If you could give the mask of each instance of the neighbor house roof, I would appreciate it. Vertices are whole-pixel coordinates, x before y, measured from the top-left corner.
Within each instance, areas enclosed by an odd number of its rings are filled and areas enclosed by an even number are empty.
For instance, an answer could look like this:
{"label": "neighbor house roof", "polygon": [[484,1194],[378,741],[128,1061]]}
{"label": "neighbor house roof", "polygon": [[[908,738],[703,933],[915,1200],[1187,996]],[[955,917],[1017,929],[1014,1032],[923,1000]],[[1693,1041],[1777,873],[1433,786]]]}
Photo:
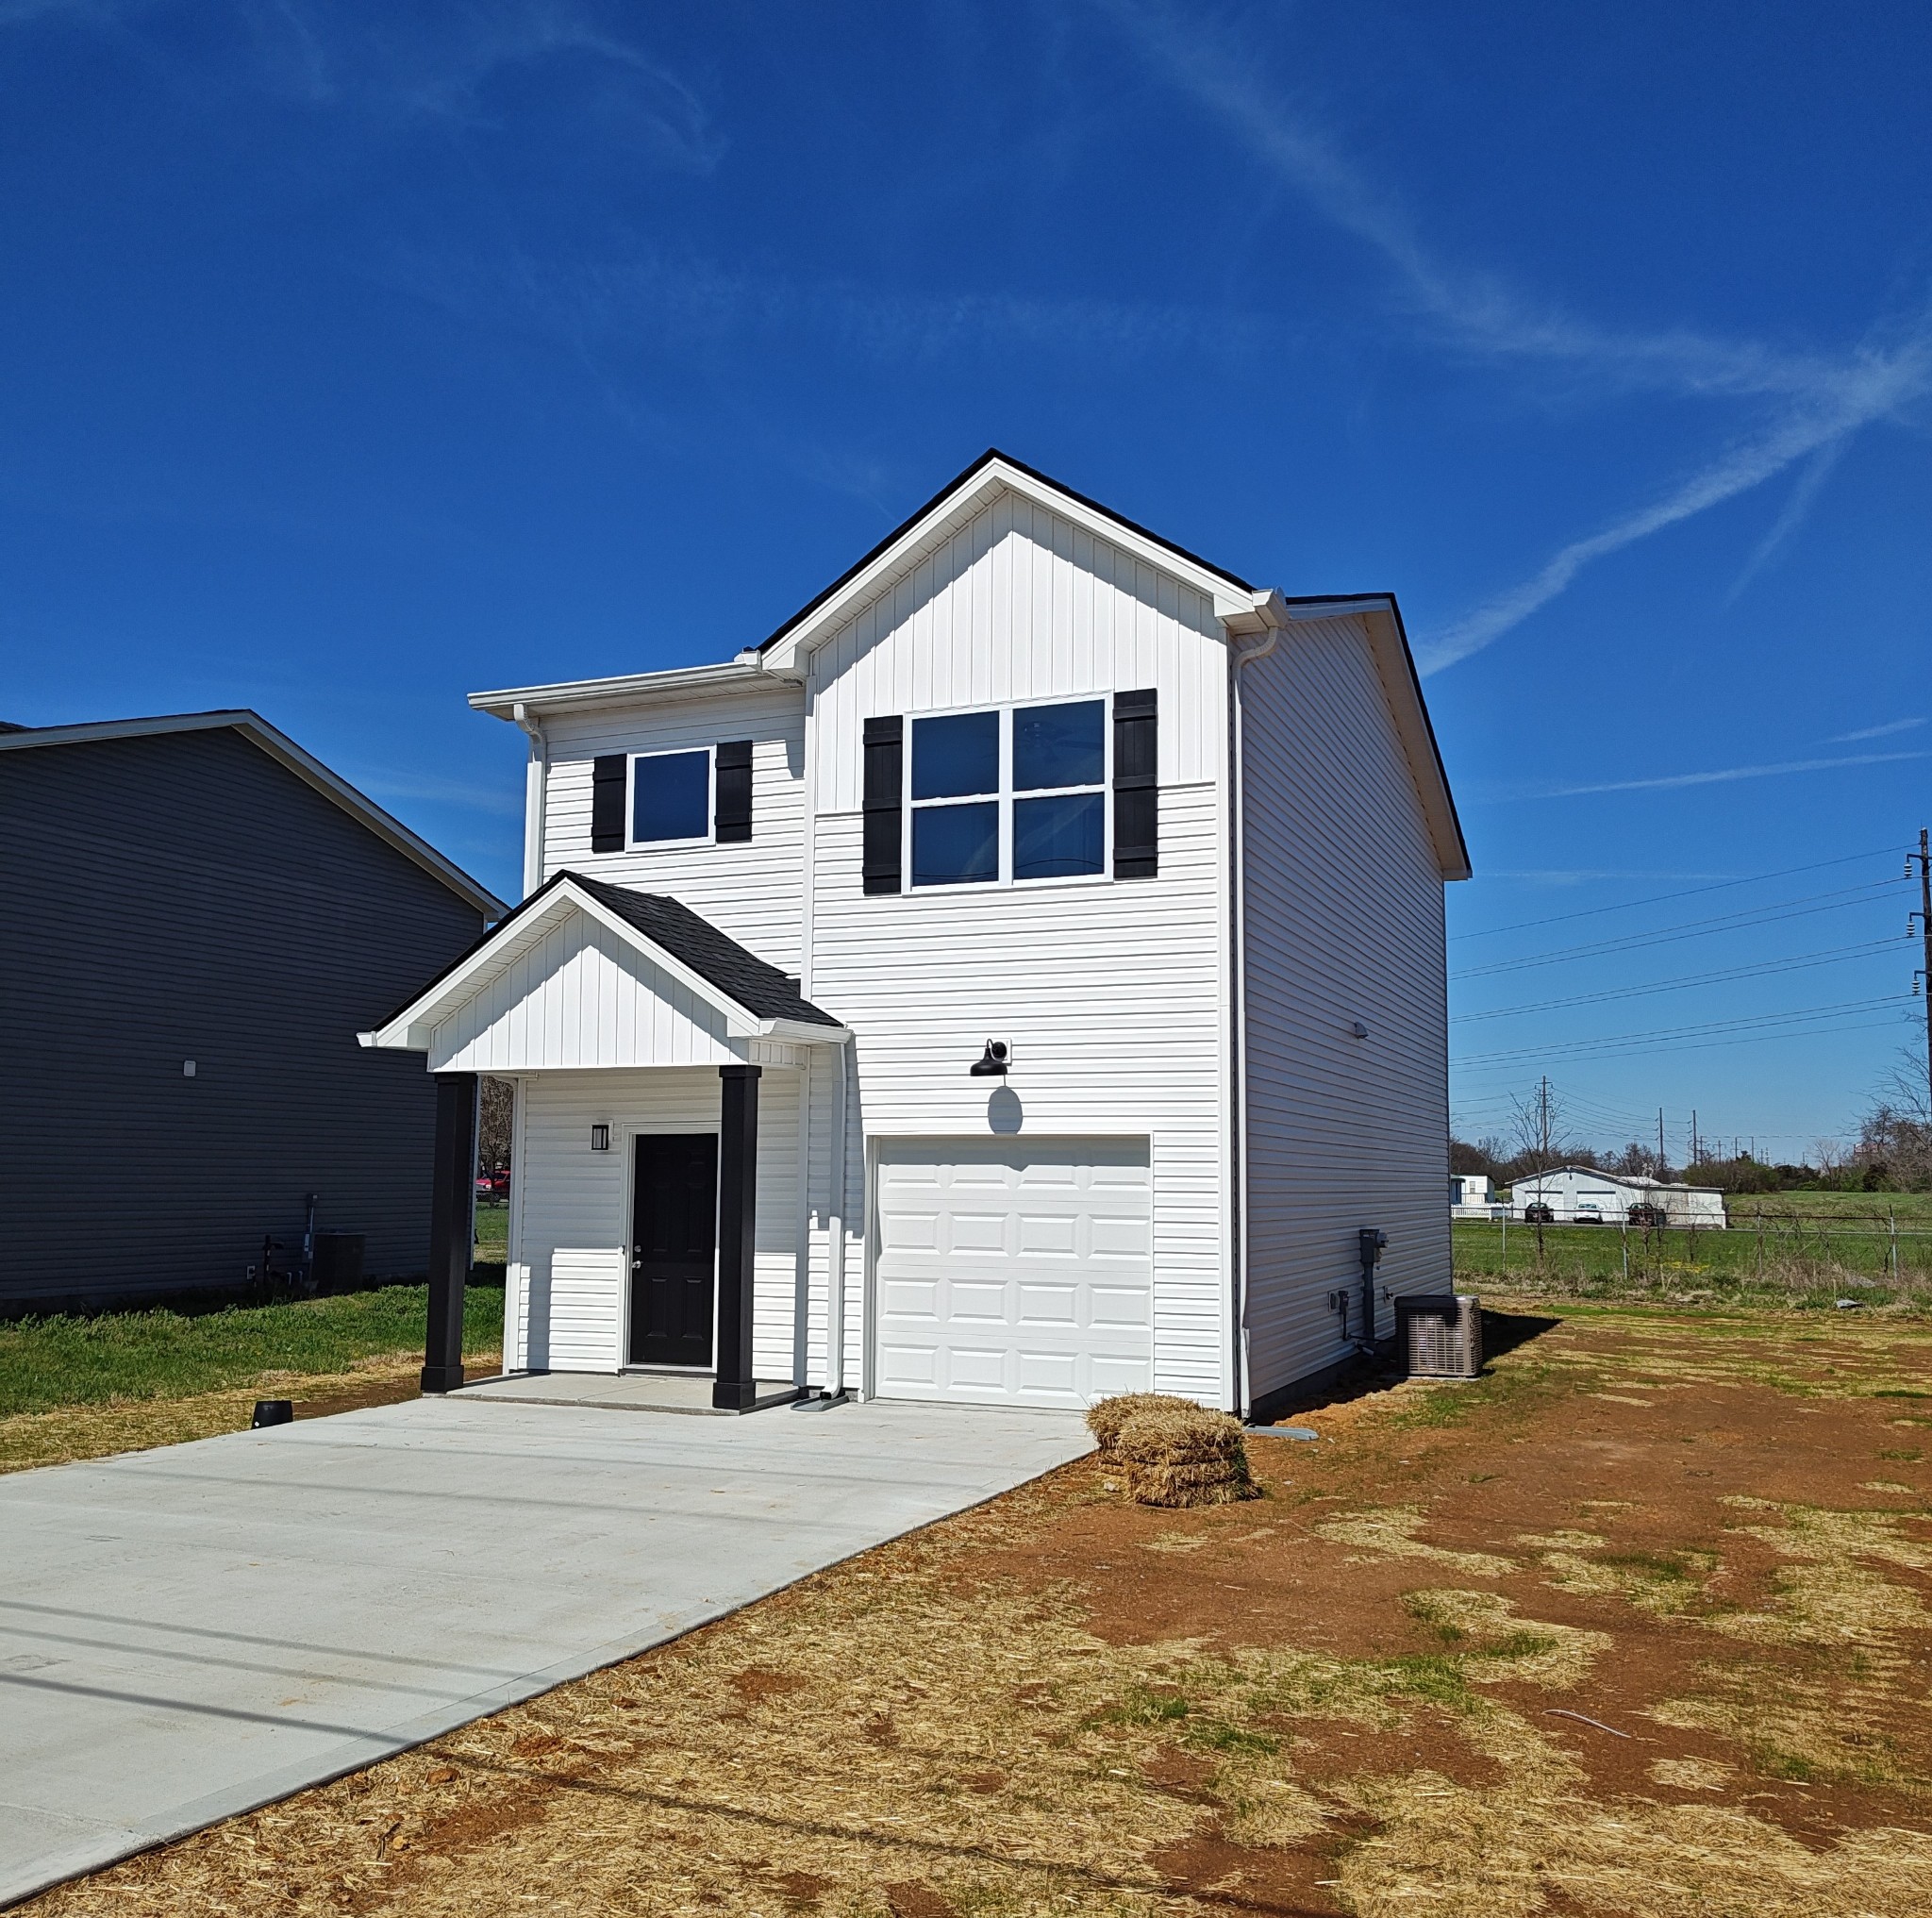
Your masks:
{"label": "neighbor house roof", "polygon": [[419,1050],[430,1030],[475,993],[525,942],[543,936],[541,924],[573,908],[604,924],[730,1019],[739,1037],[771,1037],[814,1042],[842,1039],[845,1029],[837,1019],[802,997],[797,980],[772,966],[680,902],[666,895],[638,892],[566,870],[558,873],[504,917],[469,950],[370,1033],[360,1035],[364,1045]]}
{"label": "neighbor house roof", "polygon": [[440,852],[250,709],[223,710],[35,727],[8,726],[0,729],[0,754],[119,740],[229,729],[249,742],[474,907],[487,920],[503,914],[506,906]]}

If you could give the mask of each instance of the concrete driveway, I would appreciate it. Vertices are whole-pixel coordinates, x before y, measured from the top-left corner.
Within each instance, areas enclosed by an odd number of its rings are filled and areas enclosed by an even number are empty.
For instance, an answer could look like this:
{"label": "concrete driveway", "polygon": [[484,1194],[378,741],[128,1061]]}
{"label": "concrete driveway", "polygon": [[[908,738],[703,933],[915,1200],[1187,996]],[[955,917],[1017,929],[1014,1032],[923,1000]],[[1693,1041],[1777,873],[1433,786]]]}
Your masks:
{"label": "concrete driveway", "polygon": [[458,1399],[420,1401],[0,1479],[0,1903],[372,1761],[683,1632],[863,1549],[1008,1490],[1088,1449],[1075,1415],[884,1403],[722,1418]]}

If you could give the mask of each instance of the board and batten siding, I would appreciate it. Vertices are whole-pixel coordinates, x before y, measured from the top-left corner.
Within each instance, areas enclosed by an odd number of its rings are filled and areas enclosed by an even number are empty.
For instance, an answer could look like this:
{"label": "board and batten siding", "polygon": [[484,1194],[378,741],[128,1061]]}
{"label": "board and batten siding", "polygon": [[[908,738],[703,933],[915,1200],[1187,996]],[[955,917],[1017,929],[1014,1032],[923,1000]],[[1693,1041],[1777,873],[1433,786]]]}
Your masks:
{"label": "board and batten siding", "polygon": [[[1293,625],[1269,656],[1241,669],[1246,1145],[1246,1333],[1251,1397],[1258,1397],[1346,1356],[1327,1293],[1358,1281],[1357,1230],[1383,1228],[1390,1242],[1376,1282],[1397,1293],[1450,1290],[1450,1231],[1445,1189],[1448,1127],[1443,878],[1361,622],[1341,618]],[[1379,1306],[1380,1331],[1391,1329],[1390,1308]],[[1357,1291],[1351,1291],[1349,1328],[1355,1332]]]}
{"label": "board and batten siding", "polygon": [[1217,777],[1225,756],[1224,656],[1211,605],[1191,588],[1024,497],[1004,492],[813,650],[809,668],[816,802],[821,813],[853,811],[862,803],[862,724],[868,718],[1151,688],[1160,691],[1159,776],[1163,784],[1187,784]]}
{"label": "board and batten siding", "polygon": [[511,960],[432,1032],[428,1055],[429,1071],[507,1074],[525,1071],[601,1067],[716,1065],[741,1059],[744,1052],[728,1042],[725,1014],[643,955],[635,944],[584,912],[571,912]]}
{"label": "board and batten siding", "polygon": [[480,911],[232,728],[215,728],[44,745],[0,754],[0,883],[12,905],[0,959],[0,1303],[93,1304],[242,1284],[267,1234],[297,1246],[311,1191],[319,1227],[366,1234],[365,1273],[401,1277],[425,1271],[436,1092],[419,1057],[364,1050],[356,1040],[477,939]]}
{"label": "board and batten siding", "polygon": [[[717,1132],[722,1092],[716,1068],[661,1068],[648,1071],[549,1071],[518,1082],[518,1157],[513,1172],[513,1236],[508,1263],[505,1309],[506,1370],[615,1372],[626,1361],[629,1221],[634,1137],[641,1132]],[[795,1374],[800,1280],[798,1166],[799,1076],[795,1070],[768,1068],[761,1074],[755,1230],[755,1363],[760,1377],[791,1379]],[[589,1145],[594,1123],[611,1126],[611,1149],[595,1153]]]}
{"label": "board and batten siding", "polygon": [[[738,684],[729,692],[554,714],[543,723],[548,754],[541,878],[568,869],[635,891],[674,896],[768,962],[795,976],[800,965],[805,835],[803,690],[794,683]],[[746,738],[753,742],[753,838],[746,842],[641,846],[608,854],[591,850],[592,763],[599,755],[657,753],[700,748]]]}

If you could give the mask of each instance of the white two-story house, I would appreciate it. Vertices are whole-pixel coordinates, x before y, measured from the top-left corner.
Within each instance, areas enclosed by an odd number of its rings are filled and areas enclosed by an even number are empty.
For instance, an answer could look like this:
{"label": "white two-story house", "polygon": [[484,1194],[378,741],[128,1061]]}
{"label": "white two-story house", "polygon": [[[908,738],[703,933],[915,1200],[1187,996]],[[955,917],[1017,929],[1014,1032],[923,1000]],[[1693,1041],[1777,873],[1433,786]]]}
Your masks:
{"label": "white two-story house", "polygon": [[722,664],[473,695],[529,736],[525,902],[365,1042],[423,1052],[448,1090],[445,1257],[456,1259],[465,1100],[483,1073],[517,1085],[505,1329],[506,1370],[605,1372],[658,1366],[715,1375],[720,1406],[752,1406],[779,1389],[1060,1408],[1151,1388],[1252,1413],[1347,1358],[1361,1336],[1359,1233],[1386,1232],[1375,1330],[1392,1328],[1391,1293],[1450,1289],[1443,882],[1470,872],[1457,820],[1392,597],[1289,598],[1208,564],[1004,456],[990,452],[768,639]]}

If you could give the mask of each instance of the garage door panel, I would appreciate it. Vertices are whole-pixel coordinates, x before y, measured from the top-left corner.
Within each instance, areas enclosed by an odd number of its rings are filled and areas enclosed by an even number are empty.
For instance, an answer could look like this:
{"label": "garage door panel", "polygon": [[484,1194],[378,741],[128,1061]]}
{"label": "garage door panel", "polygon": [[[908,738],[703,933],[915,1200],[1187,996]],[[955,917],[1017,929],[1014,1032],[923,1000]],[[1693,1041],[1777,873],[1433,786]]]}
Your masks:
{"label": "garage door panel", "polygon": [[1116,1391],[1147,1390],[1152,1375],[1151,1179],[1147,1141],[889,1141],[879,1148],[876,1380],[882,1394],[1077,1408]]}

